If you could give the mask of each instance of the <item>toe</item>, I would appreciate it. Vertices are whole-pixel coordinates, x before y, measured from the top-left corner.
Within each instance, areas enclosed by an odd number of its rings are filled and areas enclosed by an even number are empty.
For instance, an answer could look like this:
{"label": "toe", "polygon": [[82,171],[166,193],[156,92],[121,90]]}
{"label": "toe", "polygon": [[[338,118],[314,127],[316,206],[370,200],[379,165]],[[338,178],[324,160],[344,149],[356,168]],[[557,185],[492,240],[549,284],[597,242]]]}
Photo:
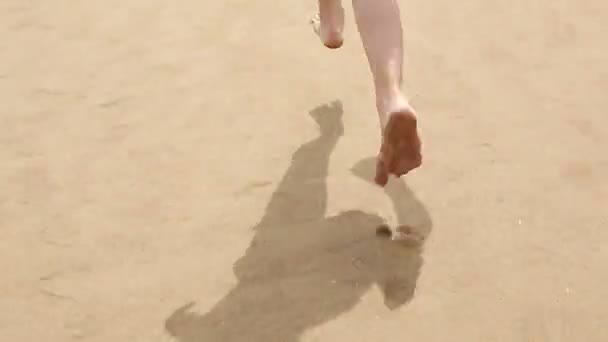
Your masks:
{"label": "toe", "polygon": [[388,180],[389,176],[388,171],[383,160],[379,157],[377,161],[376,168],[375,182],[380,186],[384,187],[388,182]]}

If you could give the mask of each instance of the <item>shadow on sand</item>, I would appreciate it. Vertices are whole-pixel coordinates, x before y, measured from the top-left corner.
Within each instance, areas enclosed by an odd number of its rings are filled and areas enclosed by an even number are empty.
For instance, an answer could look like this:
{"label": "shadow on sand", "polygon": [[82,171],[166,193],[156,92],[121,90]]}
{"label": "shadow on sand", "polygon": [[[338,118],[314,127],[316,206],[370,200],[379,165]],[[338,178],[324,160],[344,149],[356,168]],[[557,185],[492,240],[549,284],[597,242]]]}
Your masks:
{"label": "shadow on sand", "polygon": [[[326,180],[331,153],[343,133],[341,103],[336,102],[313,109],[310,113],[320,127],[320,136],[302,146],[294,153],[292,162],[269,202],[265,215],[255,228],[255,236],[244,256],[235,263],[234,270],[239,283],[208,312],[202,315],[191,312],[192,302],[176,310],[166,321],[166,330],[180,342],[296,342],[306,330],[322,324],[352,309],[372,286],[377,285],[382,289],[387,307],[394,310],[409,301],[413,296],[422,263],[422,245],[404,245],[376,235],[375,229],[384,223],[380,217],[360,211],[348,211],[332,217],[325,217],[327,197]],[[394,180],[385,189],[394,206],[400,223],[413,227],[418,234],[424,238],[430,234],[432,224],[429,214],[402,181]],[[353,169],[355,175],[371,181],[375,163],[372,158],[357,164]]]}

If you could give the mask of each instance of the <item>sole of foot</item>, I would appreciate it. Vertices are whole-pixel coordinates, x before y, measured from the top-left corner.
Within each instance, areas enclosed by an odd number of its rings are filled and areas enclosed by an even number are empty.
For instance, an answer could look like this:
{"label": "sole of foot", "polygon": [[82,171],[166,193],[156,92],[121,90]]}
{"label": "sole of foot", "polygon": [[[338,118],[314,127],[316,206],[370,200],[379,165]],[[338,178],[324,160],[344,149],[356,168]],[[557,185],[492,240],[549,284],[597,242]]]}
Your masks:
{"label": "sole of foot", "polygon": [[421,144],[417,127],[417,119],[413,110],[409,109],[401,110],[389,112],[387,123],[384,130],[381,149],[377,163],[375,182],[381,186],[385,186],[388,181],[389,175],[400,177],[419,167],[422,163],[421,148]]}
{"label": "sole of foot", "polygon": [[343,35],[340,29],[323,29],[322,31],[321,24],[320,16],[321,15],[317,14],[311,18],[310,22],[316,35],[320,38],[324,46],[330,49],[336,49],[341,48],[344,42]]}

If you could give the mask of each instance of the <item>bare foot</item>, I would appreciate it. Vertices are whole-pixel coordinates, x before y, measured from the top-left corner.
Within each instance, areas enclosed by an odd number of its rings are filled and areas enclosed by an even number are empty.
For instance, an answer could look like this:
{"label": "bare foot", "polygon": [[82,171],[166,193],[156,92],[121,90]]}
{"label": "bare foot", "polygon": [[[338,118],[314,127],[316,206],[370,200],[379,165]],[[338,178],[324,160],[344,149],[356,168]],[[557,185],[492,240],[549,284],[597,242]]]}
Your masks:
{"label": "bare foot", "polygon": [[337,0],[328,0],[320,5],[320,12],[313,17],[310,21],[314,31],[319,37],[325,46],[331,49],[335,49],[340,48],[343,44],[344,14],[344,10],[339,1]]}
{"label": "bare foot", "polygon": [[389,174],[393,174],[397,177],[404,175],[420,166],[422,162],[421,149],[421,144],[417,128],[417,119],[413,109],[406,107],[399,110],[389,112],[386,125],[383,131],[383,136],[380,154],[379,153],[377,164],[375,182],[381,186],[385,186],[388,181]]}

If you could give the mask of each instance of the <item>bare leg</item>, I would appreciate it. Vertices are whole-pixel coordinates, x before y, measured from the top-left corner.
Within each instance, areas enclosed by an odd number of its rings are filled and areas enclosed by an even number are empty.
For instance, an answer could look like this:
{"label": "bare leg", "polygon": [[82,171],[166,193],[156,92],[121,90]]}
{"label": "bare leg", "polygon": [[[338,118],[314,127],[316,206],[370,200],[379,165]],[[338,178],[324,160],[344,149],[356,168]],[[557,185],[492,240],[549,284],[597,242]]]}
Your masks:
{"label": "bare leg", "polygon": [[373,76],[376,94],[376,105],[382,129],[382,144],[377,167],[376,182],[384,187],[390,174],[401,176],[418,167],[421,163],[421,144],[418,136],[416,114],[401,91],[402,81],[403,47],[403,35],[399,8],[396,0],[353,0],[353,6],[359,31]]}
{"label": "bare leg", "polygon": [[344,18],[344,11],[340,0],[319,0],[319,12],[316,17],[312,18],[311,22],[315,31],[325,46],[332,49],[338,48],[342,46],[343,42]]}

